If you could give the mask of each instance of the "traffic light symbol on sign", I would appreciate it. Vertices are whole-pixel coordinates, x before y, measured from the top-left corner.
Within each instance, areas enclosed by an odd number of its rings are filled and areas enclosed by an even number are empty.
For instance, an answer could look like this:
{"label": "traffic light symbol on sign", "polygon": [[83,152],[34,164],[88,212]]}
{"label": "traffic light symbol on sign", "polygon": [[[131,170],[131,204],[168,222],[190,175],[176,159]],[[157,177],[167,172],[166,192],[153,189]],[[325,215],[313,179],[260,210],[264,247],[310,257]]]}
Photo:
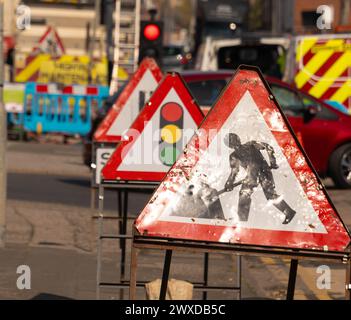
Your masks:
{"label": "traffic light symbol on sign", "polygon": [[172,166],[181,152],[182,152],[182,141],[183,119],[183,108],[178,104],[174,102],[169,102],[162,106],[160,113],[160,136],[159,157],[162,163],[167,166]]}

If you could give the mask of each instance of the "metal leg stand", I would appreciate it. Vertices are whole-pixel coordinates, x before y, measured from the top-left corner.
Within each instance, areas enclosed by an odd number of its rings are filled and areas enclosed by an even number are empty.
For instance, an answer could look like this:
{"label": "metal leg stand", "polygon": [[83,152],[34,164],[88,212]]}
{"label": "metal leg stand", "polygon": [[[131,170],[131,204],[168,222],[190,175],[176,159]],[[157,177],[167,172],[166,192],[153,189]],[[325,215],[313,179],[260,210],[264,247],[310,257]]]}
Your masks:
{"label": "metal leg stand", "polygon": [[351,261],[349,260],[346,266],[347,270],[346,269],[346,274],[345,295],[346,300],[351,300]]}
{"label": "metal leg stand", "polygon": [[[122,234],[123,222],[122,223],[123,209],[123,200],[122,193],[123,195],[123,190],[117,189],[117,206],[119,221],[118,220],[119,229],[118,233],[121,234]],[[119,296],[120,295],[119,299],[123,301],[124,291],[122,287],[120,290]],[[120,282],[122,278],[122,258],[120,261]],[[119,246],[122,253],[122,242],[120,238],[119,240]]]}
{"label": "metal leg stand", "polygon": [[[126,190],[124,191],[123,208],[122,225],[121,232],[122,236],[127,234],[127,224],[128,204],[128,191]],[[121,242],[121,277],[124,281],[125,270],[126,252],[126,239],[122,237]]]}
{"label": "metal leg stand", "polygon": [[[119,233],[121,234],[122,227],[122,223],[123,207],[123,202],[122,204],[123,198],[122,196],[123,190],[117,189],[117,194],[118,200],[117,198],[118,203],[117,206],[118,210],[119,224]],[[121,241],[119,242],[120,248],[121,250],[122,248]]]}
{"label": "metal leg stand", "polygon": [[159,300],[165,300],[166,298],[167,289],[169,276],[171,262],[172,254],[172,250],[166,250],[164,264],[162,279],[162,283],[161,283]]}
{"label": "metal leg stand", "polygon": [[93,211],[95,209],[96,195],[96,191],[97,191],[95,187],[91,187],[90,197],[91,196],[90,203],[90,207]]}
{"label": "metal leg stand", "polygon": [[[127,225],[128,203],[128,191],[124,190],[122,198],[122,218],[120,226],[120,234],[124,237],[127,233]],[[120,281],[123,282],[125,277],[126,252],[126,239],[122,237],[120,240],[121,255],[120,268]],[[123,300],[124,296],[124,290],[125,289],[121,288],[120,293],[120,299]]]}
{"label": "metal leg stand", "polygon": [[[208,278],[209,260],[209,254],[207,251],[204,255],[204,271],[203,278],[204,286],[207,286],[208,284]],[[207,291],[204,291],[202,295],[202,299],[205,300],[207,300]]]}
{"label": "metal leg stand", "polygon": [[286,299],[289,300],[293,300],[294,298],[295,287],[296,281],[297,272],[298,264],[298,260],[296,259],[292,259],[291,262],[290,266],[289,279],[288,284],[287,295]]}
{"label": "metal leg stand", "polygon": [[242,257],[239,255],[237,255],[237,279],[236,281],[238,290],[237,291],[237,299],[240,300],[241,300],[241,286],[242,268]]}
{"label": "metal leg stand", "polygon": [[97,276],[96,297],[99,301],[100,297],[100,289],[102,266],[102,246],[103,226],[103,209],[104,193],[104,189],[102,185],[99,185],[99,198],[98,202],[99,206],[99,232],[97,242]]}
{"label": "metal leg stand", "polygon": [[135,248],[132,243],[131,252],[131,256],[130,275],[130,279],[129,298],[131,300],[135,300],[136,298],[136,286],[137,280],[136,282],[137,263],[137,258],[138,252],[136,248]]}

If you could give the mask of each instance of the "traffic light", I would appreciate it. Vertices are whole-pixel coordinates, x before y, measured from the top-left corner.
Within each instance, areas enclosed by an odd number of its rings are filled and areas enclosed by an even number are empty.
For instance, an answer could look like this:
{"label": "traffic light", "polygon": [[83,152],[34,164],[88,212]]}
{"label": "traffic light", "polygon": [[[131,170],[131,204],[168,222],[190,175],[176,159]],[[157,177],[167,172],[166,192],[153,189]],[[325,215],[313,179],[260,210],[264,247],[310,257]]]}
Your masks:
{"label": "traffic light", "polygon": [[161,67],[162,62],[163,40],[163,22],[159,21],[155,21],[151,20],[152,21],[141,21],[140,28],[140,41],[139,60],[139,64],[144,57],[153,57]]}
{"label": "traffic light", "polygon": [[182,140],[183,118],[183,108],[178,104],[174,102],[169,102],[162,106],[160,113],[160,131],[161,139],[159,149],[159,157],[162,163],[167,166],[172,166],[181,152],[182,150]]}

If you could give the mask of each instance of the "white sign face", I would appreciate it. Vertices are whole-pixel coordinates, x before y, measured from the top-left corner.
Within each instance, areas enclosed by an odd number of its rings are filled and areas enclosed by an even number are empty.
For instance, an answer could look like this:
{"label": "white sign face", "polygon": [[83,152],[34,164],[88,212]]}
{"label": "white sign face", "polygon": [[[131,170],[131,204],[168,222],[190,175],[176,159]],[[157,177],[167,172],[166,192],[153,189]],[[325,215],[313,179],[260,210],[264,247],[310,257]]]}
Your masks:
{"label": "white sign face", "polygon": [[5,103],[5,108],[6,112],[13,113],[22,113],[24,112],[24,108],[23,104],[15,103],[7,102],[9,103]]}
{"label": "white sign face", "polygon": [[183,110],[183,125],[181,141],[182,141],[182,146],[179,151],[179,155],[192,136],[197,128],[197,125],[182,101],[176,91],[172,88],[161,103],[159,107],[136,140],[132,147],[128,151],[123,158],[122,162],[116,171],[156,172],[167,172],[170,168],[170,166],[165,165],[161,160],[159,156],[164,145],[160,141],[161,137],[160,124],[160,117],[161,107],[170,102],[178,104]]}
{"label": "white sign face", "polygon": [[120,136],[130,127],[142,108],[143,108],[146,102],[147,102],[158,85],[158,83],[151,71],[147,69],[129,97],[125,104],[107,132],[107,136]]}
{"label": "white sign face", "polygon": [[62,45],[62,42],[57,33],[56,30],[51,27],[48,27],[48,29],[46,32],[44,36],[39,43],[39,47],[41,52],[50,54],[56,56],[61,56],[63,55],[65,50],[64,49]]}
{"label": "white sign face", "polygon": [[23,113],[24,111],[24,102],[25,84],[21,83],[5,83],[4,86],[4,93],[3,98],[6,112],[13,113]]}
{"label": "white sign face", "polygon": [[111,156],[115,149],[116,148],[97,148],[96,151],[96,159],[95,180],[96,184],[100,184],[101,180],[101,171]]}
{"label": "white sign face", "polygon": [[[250,93],[247,91],[202,155],[198,162],[192,169],[190,179],[167,205],[158,220],[180,222],[192,224],[199,224],[242,227],[252,229],[261,229],[281,231],[289,231],[313,233],[327,233],[290,166],[275,138],[271,132]],[[212,216],[206,199],[219,199],[210,205],[216,205],[216,214]],[[229,132],[229,137],[235,137],[230,144],[225,138]],[[275,130],[287,130],[278,125]],[[212,193],[211,198],[205,197]]]}

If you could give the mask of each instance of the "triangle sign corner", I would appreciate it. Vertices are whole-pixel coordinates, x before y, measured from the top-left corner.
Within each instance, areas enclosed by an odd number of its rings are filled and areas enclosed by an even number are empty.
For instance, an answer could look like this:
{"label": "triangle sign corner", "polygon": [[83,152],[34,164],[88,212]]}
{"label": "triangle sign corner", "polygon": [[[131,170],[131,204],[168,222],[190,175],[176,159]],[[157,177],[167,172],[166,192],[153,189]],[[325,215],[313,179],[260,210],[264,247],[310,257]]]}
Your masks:
{"label": "triangle sign corner", "polygon": [[[38,43],[39,48],[44,52],[48,53],[52,51],[53,48],[55,52],[54,52],[56,56],[60,56],[65,53],[65,49],[61,38],[58,33],[58,32],[54,27],[49,25],[44,33],[39,40]],[[56,43],[56,47],[52,47],[52,43]],[[37,47],[33,49],[36,51]],[[49,47],[51,48],[49,51]]]}
{"label": "triangle sign corner", "polygon": [[98,142],[111,142],[115,143],[121,141],[122,135],[130,126],[157,87],[163,76],[161,70],[154,59],[150,58],[145,58],[141,63],[136,71],[125,86],[120,89],[121,90],[116,101],[98,127],[94,134],[94,140]]}

